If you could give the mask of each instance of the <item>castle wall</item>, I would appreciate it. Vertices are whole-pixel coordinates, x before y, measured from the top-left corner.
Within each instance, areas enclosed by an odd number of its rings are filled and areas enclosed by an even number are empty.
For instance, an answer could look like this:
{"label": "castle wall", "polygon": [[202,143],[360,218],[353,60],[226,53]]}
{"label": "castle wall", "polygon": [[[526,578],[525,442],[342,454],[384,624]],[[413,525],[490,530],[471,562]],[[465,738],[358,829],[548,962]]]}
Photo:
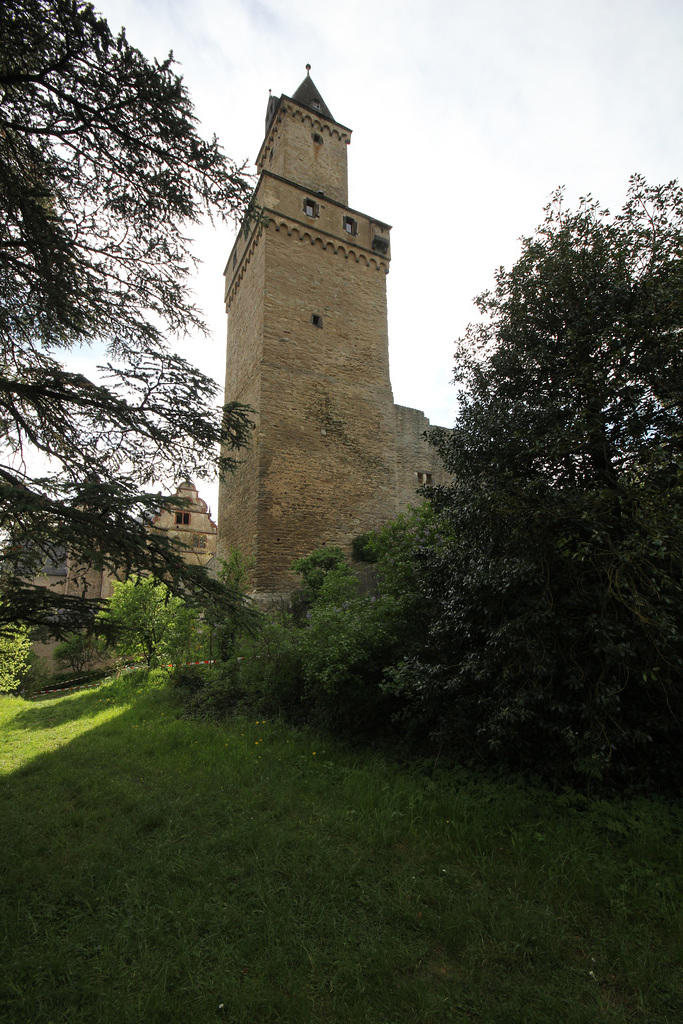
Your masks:
{"label": "castle wall", "polygon": [[343,205],[348,203],[348,178],[347,149],[351,134],[349,130],[313,114],[290,102],[283,101],[272,124],[259,157],[258,168],[260,172],[266,171],[271,172],[314,192],[320,192]]}
{"label": "castle wall", "polygon": [[[255,282],[257,266],[253,263],[232,295],[229,310],[229,353],[248,338],[241,326],[256,293],[263,296],[263,308],[258,425],[252,453],[234,477],[225,481],[221,501],[219,551],[225,555],[230,537],[238,538],[243,521],[256,522],[257,544],[249,544],[246,537],[239,545],[244,552],[257,556],[253,584],[257,591],[287,590],[297,581],[290,568],[293,560],[326,543],[350,549],[353,537],[386,521],[394,513],[396,482],[395,457],[395,422],[389,374],[385,274],[382,262],[370,254],[339,246],[327,237],[313,234],[303,225],[272,216],[268,227],[262,231],[258,249],[265,255],[258,269],[268,282],[265,289]],[[231,361],[234,366],[250,364],[244,355]],[[226,398],[239,397],[238,390],[226,392]],[[236,521],[228,530],[227,516]],[[251,349],[259,347],[252,334]],[[254,483],[258,485],[255,510]],[[312,323],[319,316],[321,327]]]}
{"label": "castle wall", "polygon": [[261,399],[261,368],[263,353],[263,335],[265,292],[265,237],[262,227],[257,227],[249,234],[241,233],[236,242],[226,269],[226,301],[229,311],[229,327],[227,344],[225,402],[238,401],[252,408],[255,427],[250,446],[237,453],[238,467],[220,483],[218,512],[218,554],[227,558],[231,550],[239,550],[248,558],[256,558],[258,551],[258,519],[260,464],[259,434]]}
{"label": "castle wall", "polygon": [[[268,462],[264,469],[261,522],[263,581],[274,573],[286,586],[296,582],[290,570],[292,560],[324,544],[337,544],[350,551],[351,539],[363,530],[382,524],[393,512],[395,488],[395,426],[392,415],[393,401],[389,377],[385,275],[376,263],[335,252],[333,247],[281,227],[269,232],[268,272],[261,422]],[[312,315],[321,316],[322,327],[313,326]]]}
{"label": "castle wall", "polygon": [[430,428],[430,421],[421,410],[397,405],[394,408],[396,420],[397,500],[397,512],[405,511],[408,506],[418,504],[421,499],[416,492],[419,487],[425,484],[441,485],[447,481],[447,475],[437,451],[428,443],[423,434]]}
{"label": "castle wall", "polygon": [[334,121],[309,77],[294,96],[269,101],[266,136],[257,161],[260,177],[254,200],[259,219],[244,224],[225,267],[228,332],[225,399],[246,402],[256,410],[253,444],[233,476],[223,481],[220,492],[218,553],[224,557],[235,547],[255,558],[251,589],[262,596],[286,593],[299,582],[291,570],[292,561],[323,545],[339,545],[350,554],[353,537],[384,525],[398,510],[419,501],[416,489],[424,482],[438,482],[438,458],[421,436],[430,423],[420,411],[394,406],[389,373],[386,283],[390,257],[390,226],[347,207],[347,147],[351,132]]}

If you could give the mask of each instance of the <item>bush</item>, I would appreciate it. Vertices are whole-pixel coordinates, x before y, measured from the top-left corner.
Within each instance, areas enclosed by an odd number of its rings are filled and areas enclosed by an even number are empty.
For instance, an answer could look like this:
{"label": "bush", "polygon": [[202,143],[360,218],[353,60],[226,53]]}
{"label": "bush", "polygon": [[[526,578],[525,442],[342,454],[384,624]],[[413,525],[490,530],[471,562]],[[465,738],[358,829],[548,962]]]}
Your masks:
{"label": "bush", "polygon": [[67,667],[72,671],[78,673],[86,672],[102,662],[107,652],[107,647],[105,639],[88,633],[75,633],[69,635],[55,647],[53,654],[55,661],[63,668]]}
{"label": "bush", "polygon": [[287,615],[282,615],[265,623],[262,629],[252,636],[242,638],[236,648],[236,678],[252,706],[267,715],[281,714],[292,721],[301,721],[306,717],[303,705],[304,685],[302,665],[301,632]]}
{"label": "bush", "polygon": [[310,607],[316,600],[320,594],[325,578],[330,571],[339,569],[351,574],[344,555],[340,548],[332,546],[317,549],[309,555],[295,561],[291,567],[302,577],[301,595],[306,605]]}
{"label": "bush", "polygon": [[379,539],[379,534],[375,531],[359,535],[352,540],[352,557],[356,562],[375,563],[380,555],[381,551],[381,545]]}
{"label": "bush", "polygon": [[206,686],[207,678],[207,673],[203,667],[191,665],[186,665],[182,666],[178,666],[171,671],[170,676],[170,680],[172,685],[188,694],[193,694],[198,692]]}
{"label": "bush", "polygon": [[189,667],[176,670],[172,677],[174,684],[182,691],[187,713],[193,717],[219,719],[229,714],[252,712],[270,716],[281,715],[291,721],[301,722],[306,717],[302,703],[304,688],[301,670],[300,633],[290,619],[281,617],[271,620],[263,619],[259,631],[236,638],[233,657],[214,665],[211,670]]}
{"label": "bush", "polygon": [[29,653],[26,672],[23,676],[19,693],[26,699],[30,699],[35,694],[48,688],[52,675],[48,659],[37,656],[32,649]]}
{"label": "bush", "polygon": [[199,615],[180,598],[172,596],[166,584],[151,577],[132,577],[125,582],[114,582],[112,595],[107,606],[98,616],[99,627],[106,634],[108,642],[119,655],[143,662],[150,668],[166,662],[199,660],[205,658],[207,631]]}
{"label": "bush", "polygon": [[7,626],[0,635],[0,693],[16,693],[20,687],[24,676],[28,668],[31,643],[28,631],[24,626],[15,627]]}

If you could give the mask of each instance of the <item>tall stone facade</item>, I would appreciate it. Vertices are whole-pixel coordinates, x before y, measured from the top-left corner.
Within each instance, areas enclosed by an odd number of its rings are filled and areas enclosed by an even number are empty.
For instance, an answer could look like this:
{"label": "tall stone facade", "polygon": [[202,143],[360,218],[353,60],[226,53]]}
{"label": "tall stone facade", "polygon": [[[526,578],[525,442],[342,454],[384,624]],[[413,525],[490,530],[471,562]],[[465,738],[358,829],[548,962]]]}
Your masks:
{"label": "tall stone facade", "polygon": [[380,526],[417,497],[415,491],[422,482],[438,482],[443,473],[438,457],[421,436],[430,423],[420,411],[394,406],[389,371],[386,282],[390,259],[390,226],[348,206],[347,153],[352,131],[335,120],[308,74],[292,97],[269,98],[265,138],[256,162],[260,175],[254,201],[261,217],[244,224],[225,269],[225,295],[228,323],[225,399],[248,403],[255,411],[254,439],[236,472],[221,483],[218,516],[218,554],[225,557],[235,547],[254,559],[253,590],[265,596],[286,593],[296,581],[291,561],[323,545],[338,545],[350,552],[354,536]]}

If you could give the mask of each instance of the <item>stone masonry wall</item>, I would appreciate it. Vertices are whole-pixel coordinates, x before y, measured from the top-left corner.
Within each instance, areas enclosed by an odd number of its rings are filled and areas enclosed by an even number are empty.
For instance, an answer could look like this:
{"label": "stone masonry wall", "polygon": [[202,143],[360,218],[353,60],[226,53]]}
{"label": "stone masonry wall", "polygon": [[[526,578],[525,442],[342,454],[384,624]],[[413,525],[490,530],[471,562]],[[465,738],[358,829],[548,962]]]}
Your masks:
{"label": "stone masonry wall", "polygon": [[[314,115],[295,104],[284,102],[274,120],[259,157],[258,168],[260,172],[268,171],[314,192],[322,192],[326,196],[346,206],[348,200],[347,148],[352,134],[349,130]],[[323,141],[316,141],[315,136]]]}
{"label": "stone masonry wall", "polygon": [[[324,544],[338,544],[349,551],[354,535],[385,522],[395,509],[395,425],[391,387],[389,379],[385,275],[374,262],[347,257],[332,247],[282,227],[268,230],[266,271],[268,275],[259,439],[260,483],[257,587],[272,589],[274,580],[285,590],[296,581],[290,569],[292,560]],[[312,324],[313,315],[321,317],[322,327]]]}
{"label": "stone masonry wall", "polygon": [[[228,338],[225,398],[246,401],[258,410],[254,442],[238,470],[221,488],[219,512],[219,555],[236,546],[257,560],[252,584],[257,591],[285,591],[295,583],[291,562],[322,544],[339,544],[349,550],[353,536],[384,522],[394,513],[396,497],[395,422],[389,372],[386,303],[386,261],[345,234],[339,205],[321,203],[320,217],[306,219],[299,207],[300,189],[278,178],[263,176],[258,199],[268,198],[267,226],[256,228],[253,239],[240,238],[227,264]],[[363,241],[370,241],[373,221],[358,215],[358,234]],[[320,231],[324,224],[335,232]]]}
{"label": "stone masonry wall", "polygon": [[394,405],[389,373],[386,283],[390,257],[390,226],[347,207],[347,148],[351,131],[284,96],[278,102],[257,161],[260,177],[254,199],[259,220],[244,224],[224,269],[228,333],[225,400],[239,400],[255,408],[252,448],[242,456],[237,472],[222,483],[219,496],[218,555],[226,557],[232,547],[255,559],[251,590],[262,597],[286,594],[299,581],[291,569],[292,561],[323,545],[339,545],[350,554],[353,537],[384,524],[400,509],[418,502],[417,488],[423,483],[440,483],[442,470],[435,452],[421,436],[430,423],[421,411]]}
{"label": "stone masonry wall", "polygon": [[265,241],[262,229],[257,228],[252,237],[240,235],[233,250],[241,257],[233,263],[229,260],[228,267],[233,269],[232,290],[229,296],[229,325],[226,362],[225,402],[239,401],[255,410],[253,417],[255,429],[251,445],[238,454],[239,464],[235,472],[222,480],[219,492],[218,525],[218,554],[226,558],[232,549],[239,549],[246,557],[256,557],[258,533],[257,511],[259,490],[258,431],[261,402],[261,364],[263,348],[263,328],[265,276]]}
{"label": "stone masonry wall", "polygon": [[442,462],[436,451],[424,438],[424,432],[430,428],[430,421],[421,410],[395,405],[396,427],[397,491],[397,511],[404,511],[408,506],[419,504],[421,499],[416,490],[425,483],[438,485],[446,482],[447,478]]}

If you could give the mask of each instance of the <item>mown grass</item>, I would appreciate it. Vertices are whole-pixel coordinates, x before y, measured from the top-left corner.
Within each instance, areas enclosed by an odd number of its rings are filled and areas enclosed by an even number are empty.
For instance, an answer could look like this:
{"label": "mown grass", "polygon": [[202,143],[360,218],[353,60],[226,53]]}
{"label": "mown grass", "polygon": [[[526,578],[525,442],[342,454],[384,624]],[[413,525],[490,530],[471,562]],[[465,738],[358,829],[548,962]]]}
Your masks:
{"label": "mown grass", "polygon": [[0,816],[2,836],[0,1018],[13,1024],[268,1022],[545,1024],[549,1022],[678,1024],[683,1019],[681,807],[641,800],[618,804],[555,796],[514,781],[459,772],[417,773],[274,722],[238,720],[220,727],[180,718],[174,696],[158,676],[149,682],[127,678],[66,697],[29,703],[7,697],[1,701]]}

